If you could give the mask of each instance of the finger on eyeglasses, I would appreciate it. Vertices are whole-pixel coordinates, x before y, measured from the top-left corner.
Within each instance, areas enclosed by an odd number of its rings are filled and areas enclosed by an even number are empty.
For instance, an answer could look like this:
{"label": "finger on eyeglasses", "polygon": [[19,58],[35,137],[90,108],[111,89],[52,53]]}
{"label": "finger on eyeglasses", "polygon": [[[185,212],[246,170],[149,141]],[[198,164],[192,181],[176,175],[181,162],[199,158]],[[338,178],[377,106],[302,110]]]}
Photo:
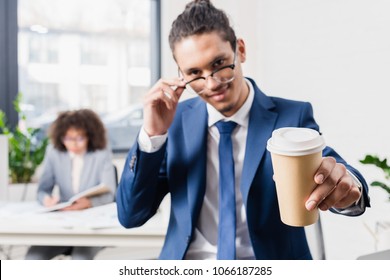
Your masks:
{"label": "finger on eyeglasses", "polygon": [[185,87],[186,83],[183,78],[179,77],[174,77],[176,78],[166,78],[160,79],[161,85],[164,84],[173,87]]}
{"label": "finger on eyeglasses", "polygon": [[174,102],[178,102],[181,95],[184,91],[185,88],[180,86],[169,86],[165,84],[164,83],[161,87],[161,89],[166,97],[174,101]]}

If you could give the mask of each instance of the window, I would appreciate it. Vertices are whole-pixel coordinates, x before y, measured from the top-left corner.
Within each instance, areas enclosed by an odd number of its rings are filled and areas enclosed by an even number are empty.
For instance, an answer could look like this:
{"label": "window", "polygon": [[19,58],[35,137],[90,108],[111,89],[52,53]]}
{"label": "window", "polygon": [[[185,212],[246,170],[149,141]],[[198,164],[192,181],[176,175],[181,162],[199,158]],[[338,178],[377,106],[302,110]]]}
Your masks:
{"label": "window", "polygon": [[32,34],[26,33],[26,38],[22,38],[28,40],[29,59],[29,63],[54,63],[52,64],[58,63],[58,40],[56,35],[40,36],[35,36]]}
{"label": "window", "polygon": [[98,65],[107,66],[108,62],[109,52],[109,45],[105,42],[104,38],[102,38],[91,36],[86,36],[81,39],[80,50],[80,63],[86,65]]}
{"label": "window", "polygon": [[[24,108],[29,108],[30,112],[29,125],[40,127],[47,127],[47,122],[51,122],[61,110],[84,108],[92,108],[105,119],[119,111],[130,111],[141,102],[142,96],[159,76],[159,47],[151,47],[152,42],[159,42],[159,1],[150,0],[18,0],[18,52],[19,90],[23,95]],[[125,143],[110,143],[114,151],[128,149],[133,143],[124,139]],[[131,118],[134,116],[130,113],[128,123],[132,123]],[[117,135],[109,135],[109,139],[115,139]],[[123,125],[122,130],[128,129]]]}

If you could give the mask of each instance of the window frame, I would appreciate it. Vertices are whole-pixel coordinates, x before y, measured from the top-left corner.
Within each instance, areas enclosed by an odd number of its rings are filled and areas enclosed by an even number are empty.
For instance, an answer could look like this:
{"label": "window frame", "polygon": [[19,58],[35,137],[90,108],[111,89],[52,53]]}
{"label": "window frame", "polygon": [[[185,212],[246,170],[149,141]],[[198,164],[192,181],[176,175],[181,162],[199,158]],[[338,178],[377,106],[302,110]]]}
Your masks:
{"label": "window frame", "polygon": [[18,27],[17,18],[17,0],[0,0],[0,73],[3,73],[0,76],[0,109],[4,111],[7,117],[8,122],[11,127],[15,127],[18,122],[18,115],[13,107],[13,103],[18,93],[18,62],[17,55],[18,57],[17,48]]}
{"label": "window frame", "polygon": [[[4,73],[0,77],[0,109],[5,112],[9,123],[11,127],[15,127],[18,122],[18,115],[13,107],[13,103],[19,91],[18,64],[18,16],[17,14],[18,0],[0,0],[0,73]],[[150,48],[151,64],[151,84],[153,84],[161,77],[161,0],[151,0],[151,37],[150,39],[152,48]],[[114,153],[122,153],[128,151],[121,148],[121,150],[113,150]],[[133,144],[129,142],[129,147]]]}

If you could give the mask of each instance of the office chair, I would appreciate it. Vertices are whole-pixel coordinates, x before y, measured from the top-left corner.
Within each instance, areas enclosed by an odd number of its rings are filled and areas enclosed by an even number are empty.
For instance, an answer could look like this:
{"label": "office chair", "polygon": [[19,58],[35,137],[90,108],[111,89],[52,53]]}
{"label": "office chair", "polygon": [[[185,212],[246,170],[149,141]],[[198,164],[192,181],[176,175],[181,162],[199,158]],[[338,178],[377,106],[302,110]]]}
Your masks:
{"label": "office chair", "polygon": [[117,168],[115,164],[113,164],[115,179],[116,187],[117,187],[119,182],[118,177],[118,172]]}
{"label": "office chair", "polygon": [[309,246],[313,259],[318,260],[324,260],[326,259],[325,248],[324,238],[323,233],[321,219],[321,215],[320,215],[317,222],[315,224],[308,226],[305,227],[305,231]]}
{"label": "office chair", "polygon": [[119,181],[118,175],[118,171],[116,165],[113,164],[115,176],[115,180],[116,186],[114,196],[114,202],[116,202],[116,195],[118,187]]}

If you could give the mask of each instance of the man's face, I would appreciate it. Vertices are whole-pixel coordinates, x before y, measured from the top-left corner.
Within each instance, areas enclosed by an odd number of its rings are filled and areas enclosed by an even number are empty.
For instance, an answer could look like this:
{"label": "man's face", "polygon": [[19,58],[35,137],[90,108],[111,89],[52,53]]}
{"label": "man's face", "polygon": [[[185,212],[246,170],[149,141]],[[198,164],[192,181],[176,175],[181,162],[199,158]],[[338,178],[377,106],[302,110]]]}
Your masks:
{"label": "man's face", "polygon": [[[237,50],[233,50],[229,42],[222,40],[217,32],[207,33],[208,34],[195,35],[184,38],[175,45],[174,55],[179,68],[184,78],[187,82],[199,77],[206,77],[214,71],[219,69],[224,66],[230,65],[235,63],[234,74],[234,78],[231,82],[225,83],[221,83],[210,77],[200,81],[204,83],[204,90],[200,97],[215,108],[225,116],[230,116],[237,112],[246,100],[248,93],[248,89],[242,75],[241,63],[245,58],[245,46],[242,40],[237,40]],[[236,59],[234,59],[236,51]]]}

